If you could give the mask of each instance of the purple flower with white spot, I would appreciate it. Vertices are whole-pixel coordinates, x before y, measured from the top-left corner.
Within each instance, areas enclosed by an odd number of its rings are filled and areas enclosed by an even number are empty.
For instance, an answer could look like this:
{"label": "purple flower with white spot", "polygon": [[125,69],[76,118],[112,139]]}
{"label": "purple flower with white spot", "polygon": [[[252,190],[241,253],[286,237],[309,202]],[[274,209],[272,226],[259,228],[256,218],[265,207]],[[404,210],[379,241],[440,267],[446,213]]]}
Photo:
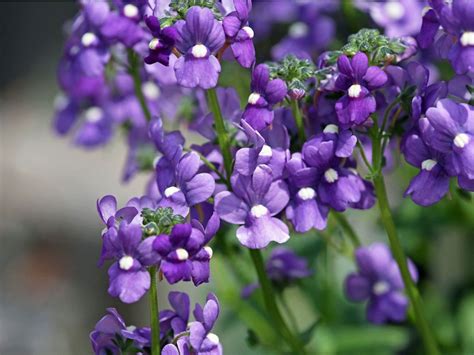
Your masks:
{"label": "purple flower with white spot", "polygon": [[371,92],[383,86],[387,81],[387,76],[383,70],[375,66],[369,66],[367,55],[359,51],[351,60],[347,56],[342,55],[338,58],[337,65],[339,70],[339,74],[335,84],[337,89],[345,92],[344,96],[338,100],[335,106],[339,122],[343,128],[348,128],[362,124],[369,118],[370,114],[376,111],[376,101]]}
{"label": "purple flower with white spot", "polygon": [[186,281],[192,280],[196,286],[208,281],[210,272],[209,263],[213,253],[211,248],[207,244],[212,238],[219,228],[219,220],[218,216],[214,214],[210,219],[205,230],[199,222],[194,220],[191,224],[176,224],[169,235],[160,235],[156,237],[153,243],[153,248],[162,258],[160,269],[169,283],[173,284],[181,280]]}
{"label": "purple flower with white spot", "polygon": [[[429,48],[438,36],[437,45],[442,56],[449,59],[456,73],[461,74],[474,71],[474,3],[469,0],[455,0],[448,2],[433,0],[429,4],[433,7],[427,11],[423,18],[423,23],[420,32],[417,37],[418,42],[421,48]],[[440,28],[442,29],[443,35],[437,36]]]}
{"label": "purple flower with white spot", "polygon": [[170,343],[175,336],[185,331],[186,331],[190,312],[190,301],[189,297],[186,293],[173,291],[175,292],[169,292],[168,296],[168,300],[173,309],[173,310],[168,309],[160,311],[159,315],[160,329],[160,337],[163,341],[168,335]]}
{"label": "purple flower with white spot", "polygon": [[302,158],[300,153],[294,153],[292,157],[285,166],[288,173],[289,186],[291,197],[290,203],[286,209],[286,216],[293,224],[296,231],[303,233],[308,231],[313,228],[320,230],[326,229],[327,219],[329,211],[329,207],[322,203],[316,191],[316,184],[319,177],[317,169],[311,167],[307,167]]}
{"label": "purple flower with white spot", "polygon": [[108,291],[111,296],[119,297],[122,302],[127,303],[132,303],[138,301],[146,292],[150,286],[150,275],[147,269],[148,266],[155,265],[159,262],[159,256],[153,251],[152,246],[154,238],[147,238],[142,241],[142,229],[140,225],[132,224],[127,224],[124,220],[117,228],[109,228],[103,237],[104,247],[103,258],[115,260],[108,270],[110,282]]}
{"label": "purple flower with white spot", "polygon": [[170,56],[173,50],[177,36],[177,31],[173,26],[169,26],[162,29],[158,18],[154,16],[147,16],[145,21],[153,37],[149,43],[149,52],[148,56],[144,58],[145,63],[149,64],[160,63],[168,67],[170,59]]}
{"label": "purple flower with white spot", "polygon": [[[404,286],[403,281],[397,263],[393,258],[389,249],[384,243],[374,243],[366,247],[360,247],[355,251],[355,255],[358,271],[348,275],[345,281],[345,291],[346,295],[351,301],[360,302],[368,300],[367,311],[367,319],[371,322],[377,324],[385,323],[390,321],[399,322],[405,320],[408,306],[408,298],[403,294]],[[418,274],[415,266],[409,259],[408,264],[412,279],[416,282],[418,278]]]}
{"label": "purple flower with white spot", "polygon": [[213,195],[215,188],[215,181],[211,174],[205,173],[198,173],[201,165],[201,160],[198,154],[194,152],[190,152],[183,155],[176,164],[176,165],[165,156],[160,159],[156,166],[158,188],[163,198],[159,205],[163,207],[171,207],[175,213],[183,216],[187,216],[190,207],[203,202]]}
{"label": "purple flower with white spot", "polygon": [[432,148],[446,156],[446,168],[451,175],[457,175],[462,176],[470,180],[474,179],[474,107],[466,104],[460,104],[450,99],[439,100],[436,106],[428,109],[426,113],[426,117],[420,118],[420,130],[424,141]]}
{"label": "purple flower with white spot", "polygon": [[260,64],[252,71],[251,90],[252,92],[248,99],[248,103],[243,114],[243,119],[251,126],[255,129],[260,131],[272,123],[274,117],[273,106],[283,100],[287,94],[287,87],[284,81],[280,79],[276,79],[270,80],[270,74],[268,66],[264,64]]}
{"label": "purple flower with white spot", "polygon": [[273,180],[272,172],[271,168],[265,165],[259,165],[255,170],[251,176],[244,176],[235,172],[231,178],[231,184],[234,192],[225,191],[218,193],[215,197],[215,209],[220,218],[229,223],[241,225],[237,230],[237,237],[241,244],[252,249],[260,249],[266,247],[270,242],[285,243],[289,238],[289,232],[287,227],[284,222],[274,216],[281,212],[286,206],[289,200],[289,194],[287,186],[283,180]]}
{"label": "purple flower with white spot", "polygon": [[255,48],[253,42],[254,32],[248,23],[249,17],[252,7],[252,0],[234,0],[234,4],[235,10],[225,16],[223,23],[223,28],[227,38],[227,42],[230,43],[232,52],[239,64],[246,68],[250,68],[255,61]]}
{"label": "purple flower with white spot", "polygon": [[183,54],[177,61],[174,67],[178,84],[185,87],[192,88],[199,87],[203,89],[209,89],[216,86],[221,67],[219,61],[214,54],[225,44],[225,35],[222,26],[214,17],[211,9],[194,6],[188,10],[185,20],[180,20],[174,25],[177,31],[176,48]]}

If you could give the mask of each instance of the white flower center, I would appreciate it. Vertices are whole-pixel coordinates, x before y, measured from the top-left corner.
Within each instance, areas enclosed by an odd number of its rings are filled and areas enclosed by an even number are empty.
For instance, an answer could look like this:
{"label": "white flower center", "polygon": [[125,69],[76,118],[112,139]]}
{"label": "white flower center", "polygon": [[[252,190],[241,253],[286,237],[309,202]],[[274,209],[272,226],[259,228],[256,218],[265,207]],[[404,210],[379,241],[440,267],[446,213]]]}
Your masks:
{"label": "white flower center", "polygon": [[250,104],[255,105],[258,101],[260,99],[261,95],[257,93],[252,93],[249,95],[248,102]]}
{"label": "white flower center", "polygon": [[348,93],[349,97],[354,98],[358,98],[362,90],[362,87],[358,84],[353,84],[350,88],[349,86]]}
{"label": "white flower center", "polygon": [[158,86],[154,83],[150,81],[146,82],[142,85],[142,90],[144,94],[148,99],[155,100],[160,96],[160,91]]}
{"label": "white flower center", "polygon": [[422,162],[421,167],[423,170],[430,171],[437,165],[437,161],[431,159],[427,159]]}
{"label": "white flower center", "polygon": [[215,344],[219,344],[219,340],[220,341],[218,336],[217,335],[213,333],[209,333],[207,336],[207,338],[211,343]]}
{"label": "white flower center", "polygon": [[331,168],[324,173],[324,176],[327,182],[329,183],[333,183],[337,181],[339,177],[337,171]]}
{"label": "white flower center", "polygon": [[377,281],[373,286],[373,293],[376,295],[381,295],[385,293],[390,290],[390,285],[385,281]]}
{"label": "white flower center", "polygon": [[133,266],[134,260],[131,256],[125,255],[119,261],[119,265],[120,269],[127,271],[128,270]]}
{"label": "white flower center", "polygon": [[203,248],[208,255],[209,257],[209,259],[211,259],[213,255],[213,249],[211,247],[207,246],[206,246]]}
{"label": "white flower center", "polygon": [[323,133],[338,133],[339,131],[339,130],[338,126],[333,124],[330,124],[328,125],[324,128]]}
{"label": "white flower center", "polygon": [[81,38],[81,42],[84,47],[88,47],[93,44],[97,40],[97,36],[93,33],[89,32],[85,32]]}
{"label": "white flower center", "polygon": [[425,14],[426,16],[426,13],[432,9],[430,6],[425,6],[422,10],[422,14],[421,12],[422,18]]}
{"label": "white flower center", "polygon": [[94,123],[100,121],[103,115],[103,111],[101,108],[97,107],[93,106],[95,107],[91,107],[85,111],[85,117],[88,122]]}
{"label": "white flower center", "polygon": [[139,14],[139,10],[138,9],[135,5],[131,4],[127,4],[123,9],[123,12],[125,16],[129,18],[133,18],[137,16]]}
{"label": "white flower center", "polygon": [[261,205],[256,205],[252,207],[250,212],[253,217],[258,218],[262,217],[268,214],[269,212],[267,208],[265,206]]}
{"label": "white flower center", "polygon": [[454,145],[459,148],[463,148],[469,143],[470,139],[468,135],[464,133],[458,133],[454,139]]}
{"label": "white flower center", "polygon": [[400,2],[396,1],[391,1],[387,3],[386,2],[385,9],[386,13],[390,19],[395,20],[399,20],[403,17],[405,13],[405,9],[403,5]]}
{"label": "white flower center", "polygon": [[271,147],[265,144],[262,148],[259,155],[263,157],[272,157],[272,151]]}
{"label": "white flower center", "polygon": [[176,248],[176,255],[178,259],[178,260],[183,261],[187,260],[189,258],[189,254],[186,250],[182,248],[178,248],[177,250]]}
{"label": "white flower center", "polygon": [[208,50],[206,46],[202,44],[195,44],[197,45],[193,46],[191,51],[193,56],[196,58],[202,58],[206,57]]}
{"label": "white flower center", "polygon": [[53,105],[56,110],[61,110],[65,108],[69,103],[69,99],[64,95],[63,94],[59,94],[55,97]]}
{"label": "white flower center", "polygon": [[160,42],[158,38],[154,38],[149,42],[149,46],[148,44],[150,50],[155,50],[157,48],[160,43]]}
{"label": "white flower center", "polygon": [[309,30],[309,28],[305,23],[301,22],[297,22],[293,24],[292,24],[289,29],[289,33],[290,37],[296,38],[300,38],[305,36],[308,34]]}
{"label": "white flower center", "polygon": [[254,33],[253,29],[252,28],[248,26],[245,26],[241,29],[244,30],[246,32],[250,39],[253,39],[255,34]]}
{"label": "white flower center", "polygon": [[305,201],[313,199],[316,195],[316,193],[314,189],[310,187],[304,187],[306,188],[301,188],[298,192],[298,197]]}
{"label": "white flower center", "polygon": [[474,46],[474,32],[470,31],[468,32],[464,32],[461,37],[460,40],[462,46]]}
{"label": "white flower center", "polygon": [[169,198],[171,196],[176,193],[180,191],[181,190],[177,187],[173,186],[169,187],[164,191],[164,193],[165,197]]}

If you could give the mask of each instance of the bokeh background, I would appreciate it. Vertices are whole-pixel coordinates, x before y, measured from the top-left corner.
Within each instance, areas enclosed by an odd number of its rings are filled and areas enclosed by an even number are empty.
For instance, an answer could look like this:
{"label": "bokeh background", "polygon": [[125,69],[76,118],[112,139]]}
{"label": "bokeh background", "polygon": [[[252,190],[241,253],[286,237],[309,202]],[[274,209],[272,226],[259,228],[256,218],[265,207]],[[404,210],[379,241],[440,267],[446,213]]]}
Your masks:
{"label": "bokeh background", "polygon": [[[56,136],[51,127],[54,100],[58,90],[54,77],[64,40],[63,25],[78,11],[74,2],[43,2],[0,2],[0,267],[0,354],[90,354],[88,334],[107,307],[116,306],[129,324],[145,325],[148,321],[146,300],[129,306],[123,305],[107,295],[107,271],[96,267],[100,249],[100,225],[95,208],[96,198],[113,192],[122,204],[132,196],[140,195],[148,178],[140,176],[125,186],[119,179],[126,152],[122,140],[118,138],[104,149],[85,151],[73,147],[69,141]],[[450,354],[474,354],[474,210],[471,198],[454,190],[450,197],[434,207],[423,209],[400,197],[414,171],[403,165],[389,177],[390,196],[401,230],[404,246],[421,271],[421,286],[430,319],[440,341]],[[342,281],[346,273],[354,268],[351,262],[327,249],[321,239],[315,235],[310,238],[293,238],[290,244],[300,255],[306,256],[314,271],[314,277],[304,281],[301,288],[291,287],[282,296],[295,311],[296,325],[301,331],[312,329],[311,344],[323,354],[352,354],[419,353],[419,340],[411,328],[392,325],[381,328],[369,326],[364,322],[363,306],[346,303],[342,294]],[[254,347],[255,335],[248,332],[246,324],[262,324],[265,333],[256,336],[272,340],[275,335],[265,322],[257,300],[243,302],[239,295],[241,285],[236,281],[255,282],[252,268],[243,254],[237,253],[240,275],[233,274],[219,255],[214,259],[212,283],[196,291],[189,287],[177,287],[193,292],[193,301],[202,302],[209,289],[216,291],[223,304],[224,311],[217,330],[228,354],[268,354],[264,347]],[[376,212],[349,212],[348,217],[366,242],[385,238],[379,226]],[[369,20],[362,16],[357,23],[352,22],[341,27],[340,38]],[[259,47],[264,55],[270,48],[267,42]],[[311,320],[315,314],[319,322],[313,327]],[[160,299],[162,309],[168,304],[164,297]],[[167,295],[166,286],[162,283],[161,295]]]}

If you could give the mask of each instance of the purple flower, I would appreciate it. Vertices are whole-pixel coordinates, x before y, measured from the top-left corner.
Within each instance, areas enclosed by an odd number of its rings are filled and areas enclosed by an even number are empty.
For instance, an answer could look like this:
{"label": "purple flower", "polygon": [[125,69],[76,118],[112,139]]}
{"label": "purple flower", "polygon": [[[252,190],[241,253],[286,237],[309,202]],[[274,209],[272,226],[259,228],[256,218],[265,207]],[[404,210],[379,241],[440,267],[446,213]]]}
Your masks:
{"label": "purple flower", "polygon": [[149,328],[145,328],[127,327],[123,319],[115,308],[108,308],[107,311],[108,314],[101,318],[97,323],[94,329],[90,334],[90,338],[93,350],[96,355],[111,354],[121,354],[123,349],[122,348],[128,339],[133,340],[133,347],[138,350],[142,350],[150,344],[149,336],[147,336],[149,332]]}
{"label": "purple flower", "polygon": [[431,147],[446,156],[446,168],[451,175],[461,175],[469,179],[474,179],[474,107],[466,104],[459,104],[449,99],[439,100],[436,106],[428,109],[425,117],[420,120],[420,129],[424,141]]}
{"label": "purple flower", "polygon": [[174,47],[177,36],[177,31],[173,26],[169,26],[161,29],[160,23],[157,17],[153,16],[147,16],[145,21],[149,29],[153,36],[152,40],[149,43],[149,52],[148,56],[144,58],[145,63],[149,64],[160,63],[166,66],[170,65],[169,64],[170,56]]}
{"label": "purple flower", "polygon": [[383,70],[375,66],[369,66],[367,56],[363,53],[359,51],[350,61],[347,56],[342,55],[338,58],[337,65],[339,70],[339,74],[335,84],[337,89],[344,91],[345,95],[336,103],[336,111],[340,124],[345,128],[349,128],[355,125],[361,125],[368,119],[370,114],[376,111],[376,103],[375,98],[370,92],[383,86],[387,80],[387,76]]}
{"label": "purple flower", "polygon": [[255,61],[255,50],[253,42],[254,32],[248,23],[249,15],[252,8],[252,0],[234,0],[234,4],[235,10],[228,14],[226,16],[223,21],[223,27],[227,40],[230,44],[233,54],[239,64],[246,68],[250,68]]}
{"label": "purple flower", "polygon": [[417,133],[411,133],[403,140],[401,149],[408,163],[420,169],[420,172],[414,177],[405,193],[405,196],[410,196],[415,203],[424,206],[428,206],[437,202],[446,195],[449,189],[449,185],[450,177],[444,166],[445,164],[445,156],[426,145]]}
{"label": "purple flower", "polygon": [[[189,310],[189,297],[182,293],[175,292],[172,299],[170,297],[170,302],[173,306],[180,314],[175,314],[180,320],[174,324],[180,329],[185,328],[180,334],[174,333],[174,337],[177,338],[176,345],[172,343],[165,345],[162,351],[162,355],[198,354],[205,355],[222,355],[223,351],[218,336],[211,332],[219,315],[220,309],[219,303],[216,296],[209,292],[204,308],[197,303],[193,312],[196,321],[187,324],[182,321],[188,318]],[[187,329],[187,333],[183,332]]]}
{"label": "purple flower", "polygon": [[137,208],[128,205],[118,210],[117,209],[117,202],[115,197],[111,195],[107,195],[97,200],[97,210],[101,219],[105,225],[109,228],[113,227],[119,224],[123,220],[127,221],[127,223],[131,223],[139,213],[142,210],[137,210]]}
{"label": "purple flower", "polygon": [[[405,319],[408,306],[408,301],[406,297],[403,293],[404,286],[398,266],[393,258],[389,249],[384,243],[374,243],[369,246],[358,248],[355,252],[356,261],[359,271],[348,275],[345,281],[345,292],[347,297],[352,301],[359,302],[368,300],[367,311],[367,318],[371,323],[379,324],[391,321],[400,322]],[[416,282],[418,278],[417,270],[412,262],[408,261],[411,277]]]}
{"label": "purple flower", "polygon": [[260,249],[265,247],[272,241],[283,243],[289,239],[289,234],[287,226],[279,219],[274,217],[285,208],[289,200],[289,193],[286,184],[281,180],[273,181],[272,169],[265,165],[259,165],[251,176],[246,176],[236,173],[231,178],[231,184],[234,192],[225,191],[218,193],[215,197],[215,209],[220,218],[229,223],[241,225],[237,230],[237,237],[241,244],[249,248],[256,249]]}
{"label": "purple flower", "polygon": [[205,201],[214,194],[215,186],[215,182],[213,176],[207,173],[198,173],[201,163],[199,155],[194,152],[190,152],[183,155],[176,164],[176,165],[165,156],[160,159],[156,166],[158,188],[164,199],[160,202],[160,206],[173,208],[174,212],[183,216],[187,216],[190,207]]}
{"label": "purple flower", "polygon": [[110,282],[108,291],[111,296],[119,297],[122,302],[127,303],[132,303],[138,301],[146,292],[150,286],[150,277],[147,267],[159,263],[159,257],[152,251],[152,245],[154,238],[147,238],[142,241],[142,229],[140,225],[132,224],[127,224],[124,220],[117,228],[109,228],[103,237],[104,249],[103,257],[107,259],[113,259],[114,263],[110,267],[108,271]]}
{"label": "purple flower", "polygon": [[243,119],[255,129],[260,131],[272,123],[274,117],[273,106],[283,100],[287,93],[287,87],[284,81],[280,79],[276,79],[270,80],[270,75],[268,66],[264,64],[261,64],[256,67],[252,73],[251,88],[252,92],[248,99],[248,103],[243,114]]}
{"label": "purple flower", "polygon": [[419,44],[421,48],[427,48],[432,44],[436,37],[440,24],[445,34],[439,37],[437,45],[440,49],[441,55],[449,58],[454,69],[458,74],[462,74],[474,71],[474,2],[467,0],[455,0],[450,3],[432,0],[431,2],[432,8],[424,14],[421,30],[417,38]]}
{"label": "purple flower", "polygon": [[286,161],[288,159],[289,151],[285,149],[278,148],[274,149],[265,143],[264,139],[260,133],[252,128],[246,121],[242,120],[241,123],[244,131],[253,147],[249,148],[242,148],[237,151],[235,157],[235,171],[246,176],[252,175],[258,165],[264,164],[269,166],[272,170],[273,180],[281,178]]}
{"label": "purple flower", "polygon": [[375,23],[385,29],[385,34],[389,37],[399,37],[418,34],[421,24],[421,20],[420,16],[423,8],[423,1],[417,0],[391,0],[379,1],[357,0],[356,6],[369,12]]}
{"label": "purple flower", "polygon": [[221,25],[214,17],[211,9],[194,6],[187,11],[186,20],[180,20],[175,25],[177,32],[176,47],[183,55],[179,58],[174,67],[178,83],[182,86],[192,88],[199,87],[203,89],[209,89],[216,86],[221,67],[219,62],[214,54],[225,44],[225,35]]}
{"label": "purple flower", "polygon": [[196,286],[209,280],[209,262],[213,253],[211,248],[206,245],[212,238],[219,228],[219,219],[217,215],[213,215],[210,219],[205,230],[199,222],[194,220],[191,224],[176,224],[169,235],[160,235],[156,237],[153,243],[153,248],[162,258],[160,270],[162,271],[168,282],[172,284],[181,280],[188,281],[192,280]]}
{"label": "purple flower", "polygon": [[[317,191],[320,200],[325,204],[340,212],[344,211],[352,204],[358,203],[362,197],[361,184],[359,184],[360,177],[356,175],[349,169],[343,166],[343,162],[340,156],[352,151],[355,144],[354,138],[349,135],[344,138],[344,135],[340,134],[338,139],[328,139],[332,133],[328,132],[326,138],[324,133],[315,137],[303,145],[302,155],[307,166],[315,168],[318,174],[316,181]],[[343,149],[338,147],[341,141]],[[329,132],[333,129],[331,124]]]}
{"label": "purple flower", "polygon": [[168,297],[169,302],[173,309],[172,311],[168,309],[160,311],[159,315],[160,327],[160,338],[163,340],[166,336],[170,336],[170,342],[177,335],[185,331],[186,331],[189,318],[190,308],[190,301],[189,297],[186,293],[173,291],[175,292],[169,292]]}
{"label": "purple flower", "polygon": [[293,224],[296,231],[303,233],[308,231],[313,228],[320,230],[326,229],[327,219],[329,211],[329,207],[321,202],[317,192],[316,185],[319,175],[316,169],[311,167],[307,167],[302,158],[300,153],[294,153],[292,157],[288,162],[286,166],[291,197],[290,203],[286,209],[286,216]]}

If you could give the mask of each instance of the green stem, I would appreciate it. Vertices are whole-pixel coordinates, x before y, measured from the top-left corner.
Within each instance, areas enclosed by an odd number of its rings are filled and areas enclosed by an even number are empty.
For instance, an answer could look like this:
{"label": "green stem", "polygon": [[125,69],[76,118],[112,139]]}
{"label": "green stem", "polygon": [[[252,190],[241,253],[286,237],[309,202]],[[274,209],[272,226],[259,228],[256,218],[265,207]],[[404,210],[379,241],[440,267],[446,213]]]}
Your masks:
{"label": "green stem", "polygon": [[291,107],[293,115],[295,119],[296,124],[298,131],[299,140],[300,144],[304,144],[306,140],[306,136],[305,131],[303,118],[300,111],[299,104],[298,100],[291,99]]}
{"label": "green stem", "polygon": [[148,122],[153,118],[148,107],[146,101],[145,97],[143,93],[140,72],[140,58],[131,50],[128,51],[129,70],[129,74],[132,76],[134,84],[134,90],[135,94],[138,99],[141,106],[143,112]]}
{"label": "green stem", "polygon": [[424,314],[422,300],[417,287],[412,279],[408,266],[406,257],[400,242],[389,204],[384,178],[382,171],[382,157],[381,134],[373,138],[373,167],[375,172],[373,180],[382,222],[388,236],[391,250],[400,270],[407,294],[414,312],[415,324],[422,337],[425,347],[427,353],[431,355],[438,355],[439,351],[432,331]]}
{"label": "green stem", "polygon": [[344,231],[346,235],[350,240],[353,245],[354,248],[357,248],[361,246],[361,244],[360,239],[355,231],[344,215],[340,213],[333,211],[332,210],[332,214],[341,227]]}
{"label": "green stem", "polygon": [[152,341],[151,344],[151,355],[159,355],[161,351],[160,346],[160,325],[158,317],[159,317],[158,295],[157,286],[157,270],[155,266],[150,267],[149,271],[151,279],[150,296],[150,309]]}
{"label": "green stem", "polygon": [[214,117],[214,122],[219,144],[223,157],[224,162],[224,166],[226,173],[227,179],[230,179],[232,172],[232,157],[230,147],[230,142],[228,133],[226,131],[224,121],[217,97],[215,89],[209,89],[207,92],[208,104],[211,111]]}
{"label": "green stem", "polygon": [[256,270],[263,295],[266,308],[275,324],[275,328],[279,331],[295,354],[305,354],[306,352],[303,345],[299,339],[295,337],[286,324],[279,310],[274,297],[274,292],[270,281],[266,273],[262,255],[259,249],[248,249]]}

